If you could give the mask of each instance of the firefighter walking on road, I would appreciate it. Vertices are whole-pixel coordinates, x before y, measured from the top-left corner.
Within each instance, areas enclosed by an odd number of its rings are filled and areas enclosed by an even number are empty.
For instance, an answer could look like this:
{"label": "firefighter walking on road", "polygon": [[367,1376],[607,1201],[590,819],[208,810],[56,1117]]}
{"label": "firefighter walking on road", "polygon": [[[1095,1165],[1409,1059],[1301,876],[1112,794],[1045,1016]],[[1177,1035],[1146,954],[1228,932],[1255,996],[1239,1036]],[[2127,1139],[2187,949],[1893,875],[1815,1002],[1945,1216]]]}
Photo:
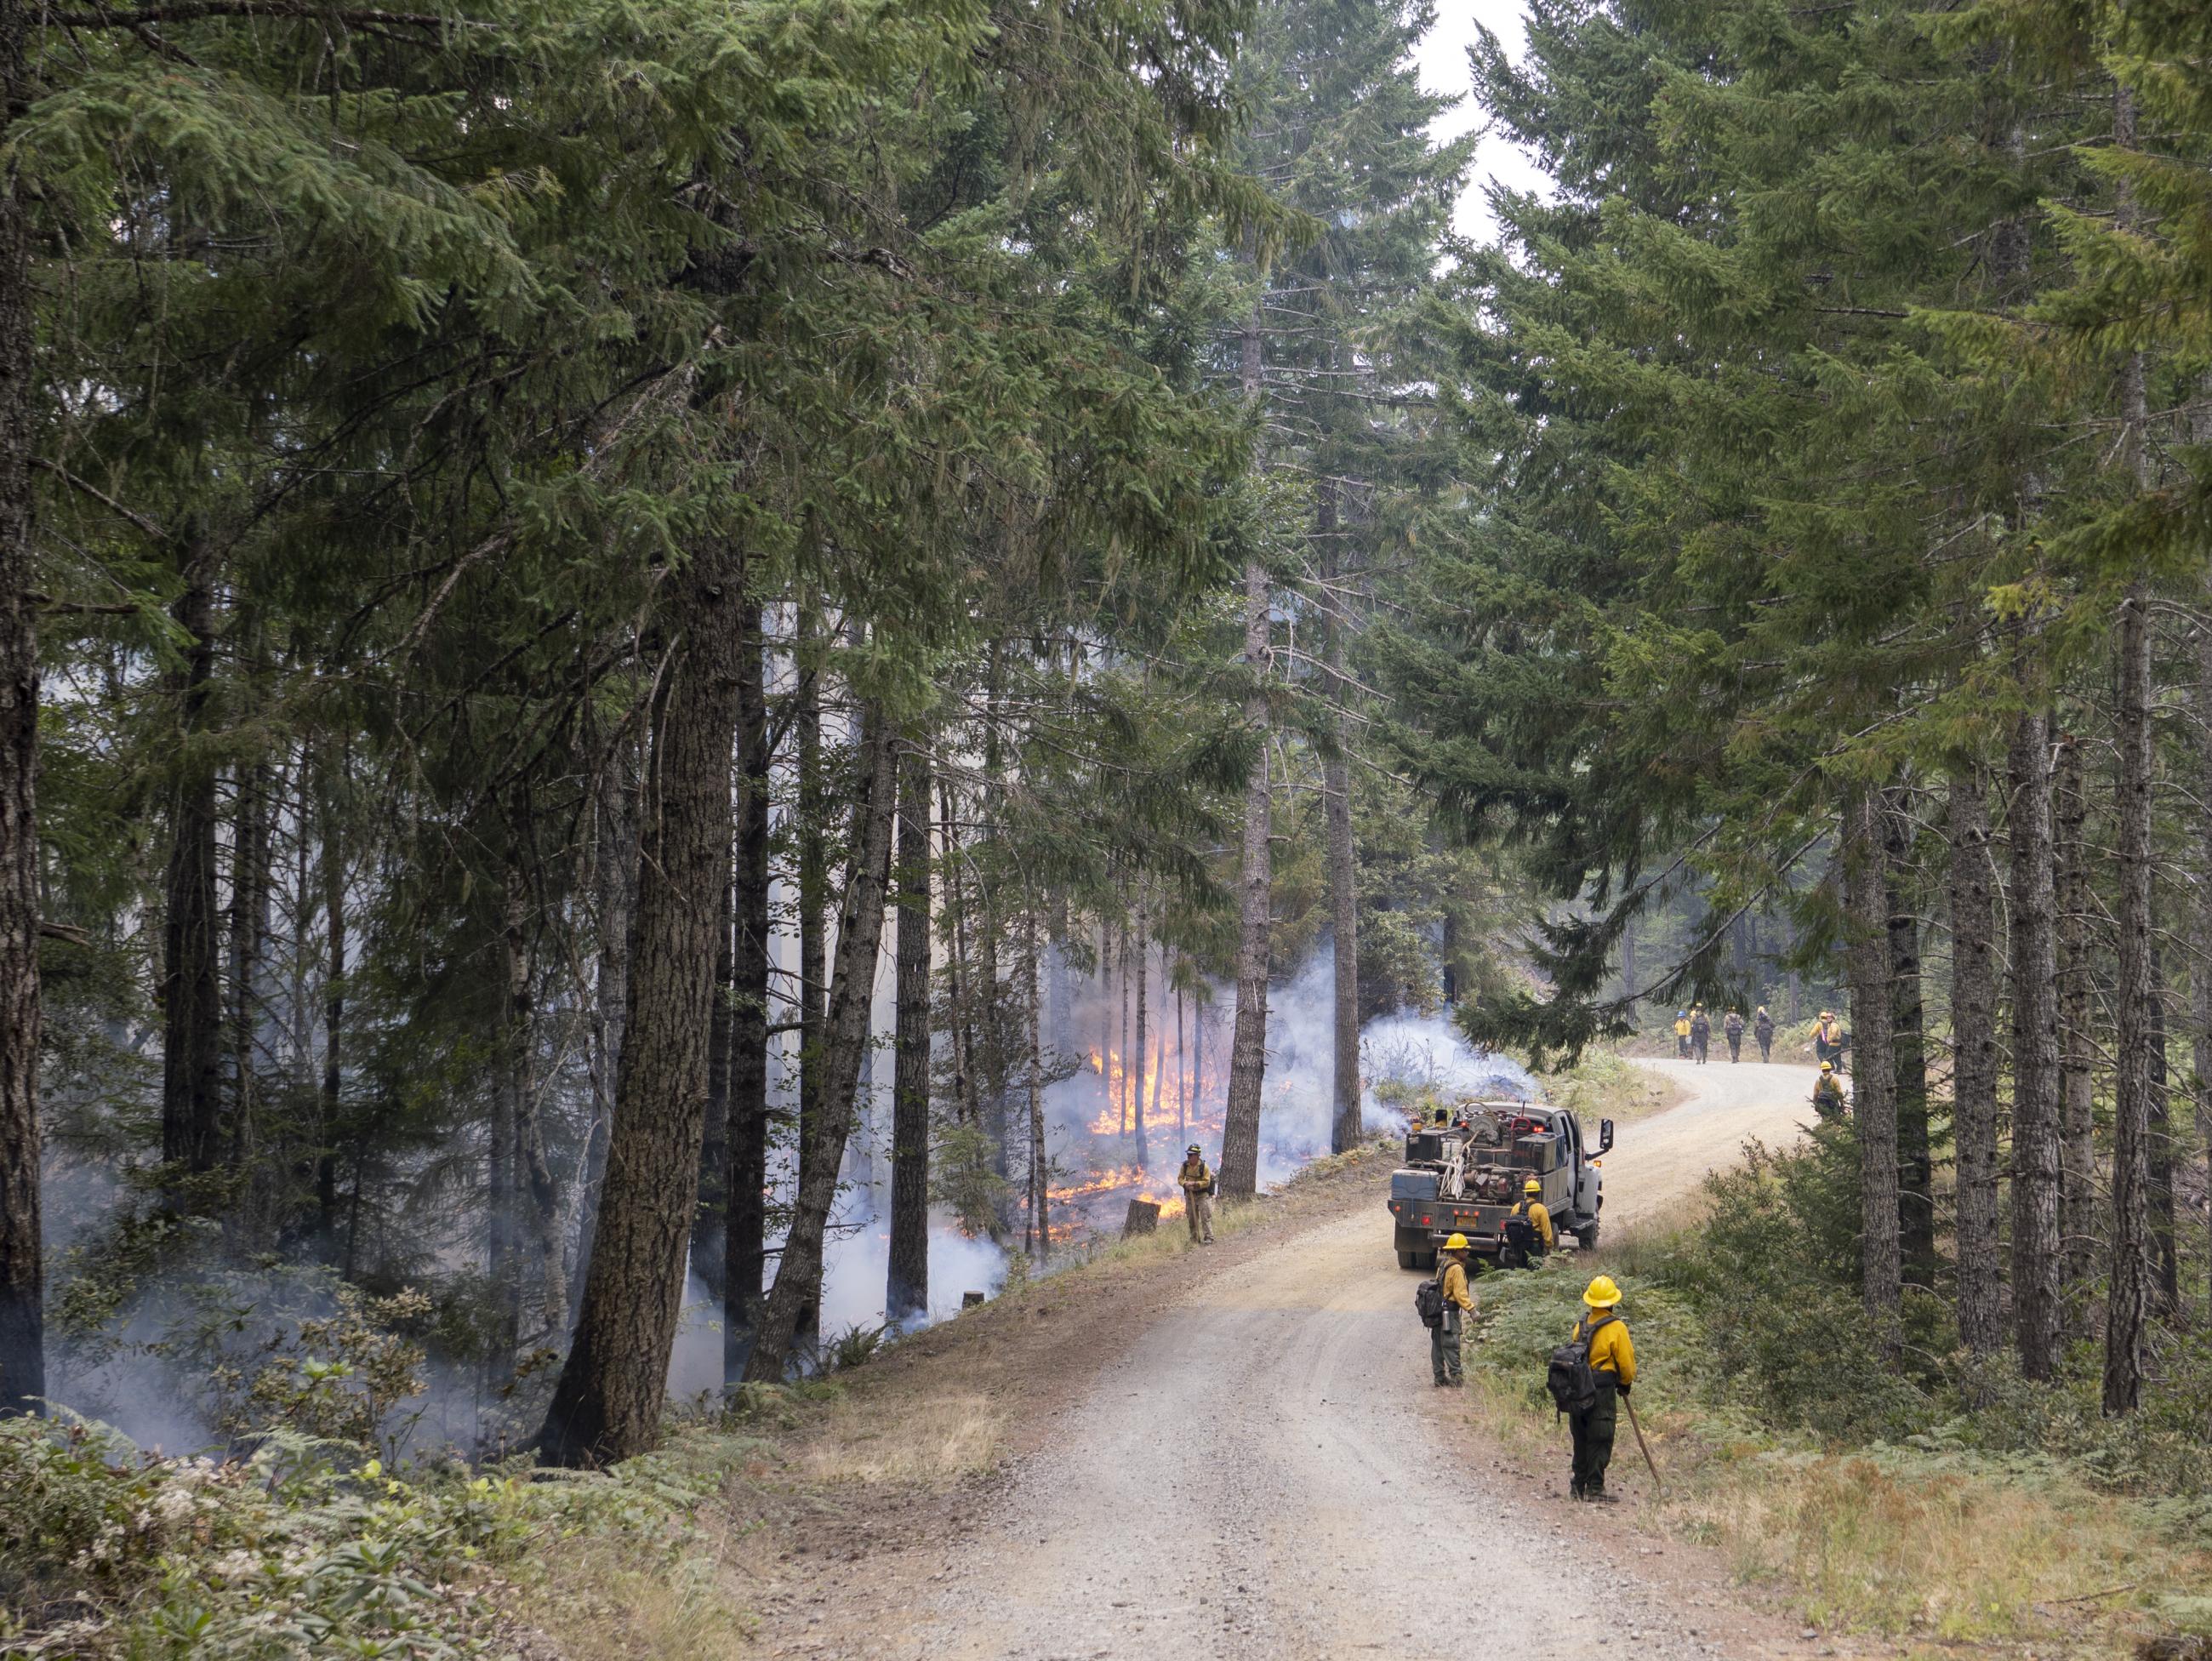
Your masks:
{"label": "firefighter walking on road", "polygon": [[1687,1059],[1691,1054],[1690,1046],[1692,1026],[1687,1010],[1679,1011],[1674,1026],[1678,1045],[1677,1054],[1680,1058]]}
{"label": "firefighter walking on road", "polygon": [[1758,1007],[1753,1019],[1753,1031],[1759,1048],[1762,1062],[1771,1062],[1771,1049],[1775,1028],[1773,1020],[1766,1007],[1762,1005]]}
{"label": "firefighter walking on road", "polygon": [[1606,1475],[1613,1452],[1620,1398],[1629,1394],[1636,1375],[1636,1359],[1626,1325],[1617,1311],[1623,1294],[1610,1276],[1600,1275],[1591,1281],[1584,1295],[1585,1313],[1573,1330],[1572,1344],[1587,1346],[1588,1366],[1596,1389],[1589,1406],[1568,1413],[1573,1442],[1571,1499],[1607,1503],[1618,1498],[1606,1492]]}
{"label": "firefighter walking on road", "polygon": [[1700,1004],[1693,1007],[1691,1023],[1691,1039],[1695,1062],[1701,1066],[1707,1062],[1711,1028],[1710,1018]]}
{"label": "firefighter walking on road", "polygon": [[1732,1065],[1741,1062],[1741,1046],[1745,1029],[1744,1019],[1737,1010],[1731,1008],[1726,1013],[1722,1027],[1728,1044]]}
{"label": "firefighter walking on road", "polygon": [[1215,1175],[1206,1165],[1200,1145],[1190,1145],[1178,1173],[1177,1181],[1185,1196],[1186,1217],[1191,1242],[1207,1245],[1214,1243],[1211,1230],[1212,1198],[1216,1182]]}
{"label": "firefighter walking on road", "polygon": [[1840,1062],[1844,1044],[1842,1030],[1834,1012],[1823,1010],[1814,1027],[1814,1039],[1816,1060],[1825,1065]]}
{"label": "firefighter walking on road", "polygon": [[1443,1301],[1442,1320],[1431,1329],[1433,1384],[1437,1387],[1461,1387],[1463,1383],[1462,1348],[1463,1317],[1472,1316],[1476,1307],[1468,1287],[1466,1267],[1469,1245],[1464,1233],[1455,1232],[1447,1238],[1441,1250],[1441,1263],[1437,1278]]}

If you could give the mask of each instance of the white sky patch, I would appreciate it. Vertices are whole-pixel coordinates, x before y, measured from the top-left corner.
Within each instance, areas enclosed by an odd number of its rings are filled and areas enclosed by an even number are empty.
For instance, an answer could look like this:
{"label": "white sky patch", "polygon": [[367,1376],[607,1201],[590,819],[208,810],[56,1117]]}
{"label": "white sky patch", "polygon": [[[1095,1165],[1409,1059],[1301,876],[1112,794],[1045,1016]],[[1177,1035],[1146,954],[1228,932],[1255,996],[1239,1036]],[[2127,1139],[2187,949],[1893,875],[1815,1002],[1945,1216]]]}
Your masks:
{"label": "white sky patch", "polygon": [[[1467,96],[1471,84],[1466,50],[1476,39],[1477,25],[1486,26],[1516,58],[1526,50],[1522,0],[1439,0],[1437,19],[1415,53],[1422,86],[1429,91]],[[1480,143],[1471,166],[1468,185],[1454,215],[1455,228],[1462,235],[1479,241],[1493,240],[1497,229],[1484,190],[1492,179],[1513,190],[1547,189],[1549,178],[1529,155],[1501,137],[1487,136]],[[1469,101],[1439,119],[1431,127],[1431,135],[1440,142],[1461,136],[1481,124],[1480,113]]]}

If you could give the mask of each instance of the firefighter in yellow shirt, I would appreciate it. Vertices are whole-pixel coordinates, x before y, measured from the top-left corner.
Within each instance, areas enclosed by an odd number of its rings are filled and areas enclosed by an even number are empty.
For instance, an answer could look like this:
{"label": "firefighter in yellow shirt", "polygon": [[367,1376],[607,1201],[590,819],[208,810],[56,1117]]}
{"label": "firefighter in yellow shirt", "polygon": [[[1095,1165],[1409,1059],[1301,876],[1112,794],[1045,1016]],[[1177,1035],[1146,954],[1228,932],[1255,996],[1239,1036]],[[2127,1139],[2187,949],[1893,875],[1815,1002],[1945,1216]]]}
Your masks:
{"label": "firefighter in yellow shirt", "polygon": [[1499,1256],[1500,1267],[1533,1269],[1538,1258],[1548,1254],[1556,1244],[1555,1228],[1547,1208],[1540,1201],[1541,1183],[1532,1177],[1524,1182],[1523,1197],[1511,1208],[1504,1227],[1504,1242]]}
{"label": "firefighter in yellow shirt", "polygon": [[1674,1026],[1678,1045],[1677,1054],[1679,1058],[1689,1058],[1691,1052],[1690,1046],[1692,1026],[1687,1010],[1678,1011],[1678,1016]]}
{"label": "firefighter in yellow shirt", "polygon": [[1433,1386],[1458,1388],[1463,1384],[1462,1349],[1462,1317],[1473,1315],[1476,1306],[1469,1291],[1466,1267],[1469,1246],[1464,1233],[1454,1232],[1443,1243],[1437,1279],[1443,1301],[1443,1319],[1437,1327],[1431,1329]]}
{"label": "firefighter in yellow shirt", "polygon": [[1617,1421],[1619,1397],[1629,1393],[1636,1376],[1636,1358],[1626,1325],[1616,1311],[1623,1294],[1610,1276],[1600,1275],[1592,1281],[1584,1295],[1585,1313],[1575,1327],[1571,1342],[1587,1344],[1590,1368],[1597,1386],[1595,1398],[1588,1408],[1568,1415],[1573,1441],[1571,1498],[1607,1503],[1618,1498],[1607,1493],[1604,1478],[1611,1459]]}

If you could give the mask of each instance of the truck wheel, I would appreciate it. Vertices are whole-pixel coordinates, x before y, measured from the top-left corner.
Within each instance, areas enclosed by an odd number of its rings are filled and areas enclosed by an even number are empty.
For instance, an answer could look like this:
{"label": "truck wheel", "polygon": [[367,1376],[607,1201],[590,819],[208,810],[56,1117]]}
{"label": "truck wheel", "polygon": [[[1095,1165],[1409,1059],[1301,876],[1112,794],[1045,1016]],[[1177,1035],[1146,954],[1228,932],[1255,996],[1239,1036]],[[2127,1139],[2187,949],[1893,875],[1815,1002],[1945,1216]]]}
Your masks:
{"label": "truck wheel", "polygon": [[1589,1251],[1596,1250],[1599,1238],[1599,1224],[1595,1221],[1574,1232],[1580,1250]]}
{"label": "truck wheel", "polygon": [[1401,1250],[1396,1253],[1398,1264],[1401,1270],[1411,1270],[1416,1267],[1415,1254],[1410,1251]]}
{"label": "truck wheel", "polygon": [[1437,1254],[1434,1250],[1417,1254],[1414,1267],[1425,1272],[1434,1270],[1437,1262]]}

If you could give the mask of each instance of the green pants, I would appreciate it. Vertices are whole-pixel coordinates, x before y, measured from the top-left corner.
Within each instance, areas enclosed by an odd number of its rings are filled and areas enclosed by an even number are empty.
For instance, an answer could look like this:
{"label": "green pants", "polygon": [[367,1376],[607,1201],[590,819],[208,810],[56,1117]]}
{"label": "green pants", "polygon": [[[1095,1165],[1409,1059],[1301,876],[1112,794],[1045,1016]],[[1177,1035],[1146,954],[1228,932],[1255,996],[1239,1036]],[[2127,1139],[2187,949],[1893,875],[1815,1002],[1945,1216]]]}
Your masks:
{"label": "green pants", "polygon": [[1441,1323],[1431,1330],[1431,1355],[1433,1380],[1437,1384],[1457,1384],[1462,1382],[1462,1311],[1455,1306],[1447,1306]]}
{"label": "green pants", "polygon": [[1596,1373],[1597,1396],[1590,1408],[1568,1415],[1573,1445],[1572,1485],[1577,1493],[1602,1494],[1605,1485],[1605,1475],[1612,1456],[1617,1422],[1618,1392],[1616,1381],[1609,1372],[1601,1370]]}

